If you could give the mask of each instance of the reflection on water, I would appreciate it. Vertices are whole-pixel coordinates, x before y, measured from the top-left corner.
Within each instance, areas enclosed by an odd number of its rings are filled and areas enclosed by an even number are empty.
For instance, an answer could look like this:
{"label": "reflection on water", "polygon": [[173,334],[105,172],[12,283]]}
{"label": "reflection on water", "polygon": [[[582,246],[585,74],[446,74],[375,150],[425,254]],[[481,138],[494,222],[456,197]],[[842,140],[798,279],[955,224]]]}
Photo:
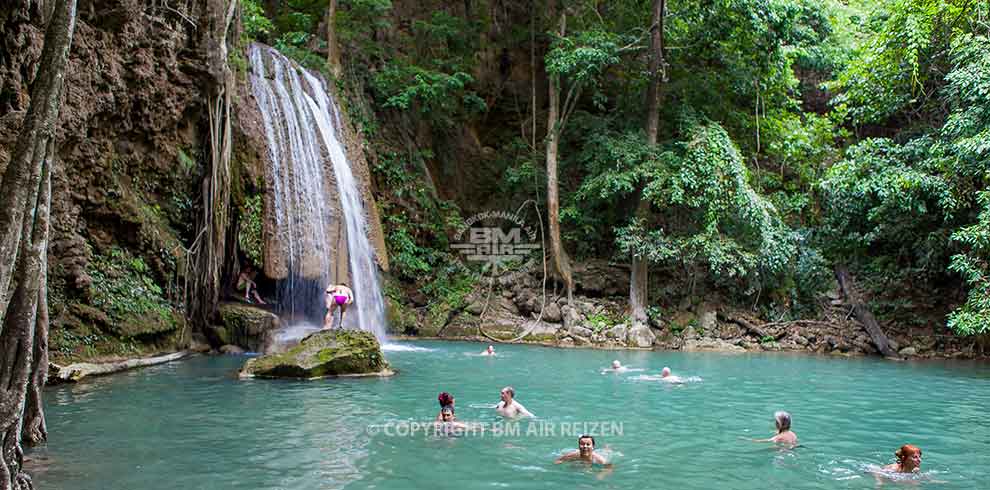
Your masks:
{"label": "reflection on water", "polygon": [[[973,362],[904,363],[791,355],[581,351],[512,345],[499,346],[499,355],[488,359],[463,354],[480,352],[486,345],[456,342],[393,343],[385,353],[400,375],[390,378],[301,381],[239,380],[234,376],[244,357],[202,357],[46,390],[50,443],[29,454],[38,489],[220,488],[285,489],[533,488],[562,487],[589,488],[877,489],[878,481],[871,471],[893,461],[893,451],[903,443],[918,444],[924,451],[923,473],[882,479],[892,487],[983,488],[989,475],[990,427],[985,416],[990,400],[990,366]],[[457,420],[489,429],[451,438],[419,433],[388,434],[380,428],[415,422],[432,427],[440,390],[455,395]],[[597,448],[616,465],[610,473],[552,462],[560,455],[576,449],[576,435],[595,431]],[[492,430],[506,425],[493,409],[503,386],[513,386],[517,399],[540,418],[520,422],[518,431]],[[749,440],[772,436],[775,410],[789,410],[802,446],[789,451]],[[640,380],[636,376],[655,375],[664,366],[705,380],[676,386]],[[600,376],[601,369],[615,359],[646,372]]]}

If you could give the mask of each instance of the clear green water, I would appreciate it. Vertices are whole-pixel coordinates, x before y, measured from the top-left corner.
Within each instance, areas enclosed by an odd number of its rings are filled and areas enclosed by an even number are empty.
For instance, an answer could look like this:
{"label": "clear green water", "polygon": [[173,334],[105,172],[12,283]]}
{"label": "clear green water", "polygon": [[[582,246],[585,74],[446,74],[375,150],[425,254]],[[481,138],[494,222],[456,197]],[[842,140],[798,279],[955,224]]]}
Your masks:
{"label": "clear green water", "polygon": [[[839,359],[793,355],[742,355],[564,350],[524,346],[498,346],[500,357],[488,358],[465,354],[482,351],[481,343],[413,342],[430,351],[388,352],[387,357],[402,373],[391,379],[343,379],[302,382],[235,379],[243,357],[203,357],[47,390],[50,444],[29,454],[38,489],[275,489],[544,488],[551,487],[784,489],[789,488],[877,488],[877,481],[864,471],[869,465],[891,463],[893,450],[906,441],[923,447],[925,475],[936,481],[885,484],[889,488],[990,488],[990,364],[969,362],[935,363],[898,363],[867,359]],[[490,409],[473,408],[497,403],[499,388],[512,384],[519,400],[556,434],[528,435],[523,423],[519,435],[496,437],[489,433],[457,438],[369,434],[368,425],[392,424],[392,435],[404,430],[400,422],[432,420],[438,410],[436,394],[444,389],[455,394],[459,420],[493,423],[499,420]],[[578,465],[552,465],[554,457],[577,446],[563,422],[615,422],[622,432],[598,438],[599,448],[608,445],[614,468],[610,475]],[[772,413],[782,408],[791,412],[803,447],[786,452],[744,439],[772,435]],[[654,374],[667,364],[678,374],[702,377],[702,381],[676,387],[635,379],[640,373],[604,376],[599,370],[614,359]]]}

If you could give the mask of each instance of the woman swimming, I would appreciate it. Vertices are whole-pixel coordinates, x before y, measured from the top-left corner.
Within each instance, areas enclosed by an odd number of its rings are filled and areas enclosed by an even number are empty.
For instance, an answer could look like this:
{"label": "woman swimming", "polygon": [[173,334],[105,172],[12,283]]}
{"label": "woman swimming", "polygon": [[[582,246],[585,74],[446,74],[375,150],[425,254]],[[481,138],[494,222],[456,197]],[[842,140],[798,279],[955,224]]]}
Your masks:
{"label": "woman swimming", "polygon": [[915,473],[920,471],[922,456],[922,450],[916,446],[909,444],[905,444],[895,452],[897,462],[883,467],[884,470],[900,473]]}

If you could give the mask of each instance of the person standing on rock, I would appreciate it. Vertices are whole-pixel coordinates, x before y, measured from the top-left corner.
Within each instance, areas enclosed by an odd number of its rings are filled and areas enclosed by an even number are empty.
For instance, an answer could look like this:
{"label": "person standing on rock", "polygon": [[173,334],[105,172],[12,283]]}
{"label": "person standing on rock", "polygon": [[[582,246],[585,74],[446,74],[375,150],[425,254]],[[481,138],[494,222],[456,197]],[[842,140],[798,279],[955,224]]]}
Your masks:
{"label": "person standing on rock", "polygon": [[339,285],[329,285],[326,291],[326,305],[328,310],[324,320],[323,330],[329,330],[333,328],[333,317],[334,309],[340,307],[340,320],[338,324],[339,328],[343,329],[343,322],[347,306],[353,303],[353,292],[347,285],[343,283]]}

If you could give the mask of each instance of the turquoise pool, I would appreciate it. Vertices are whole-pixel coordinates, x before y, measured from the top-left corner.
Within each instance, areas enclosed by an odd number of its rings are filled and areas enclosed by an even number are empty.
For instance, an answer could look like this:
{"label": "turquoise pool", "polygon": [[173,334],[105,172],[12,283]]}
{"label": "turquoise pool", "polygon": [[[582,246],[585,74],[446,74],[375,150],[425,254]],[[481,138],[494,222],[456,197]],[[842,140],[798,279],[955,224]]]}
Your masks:
{"label": "turquoise pool", "polygon": [[[738,354],[571,350],[523,346],[497,346],[498,357],[477,357],[485,345],[465,342],[409,342],[385,353],[400,375],[385,379],[334,379],[304,382],[236,379],[243,357],[202,357],[46,390],[50,444],[29,453],[37,488],[48,489],[377,489],[599,488],[874,489],[879,484],[867,469],[892,462],[892,452],[906,441],[924,449],[923,477],[908,488],[972,489],[990,487],[990,364],[975,362],[894,362],[779,354]],[[457,418],[487,428],[455,438],[422,433],[419,424],[435,417],[439,391],[455,394]],[[576,447],[576,432],[596,432],[598,445],[614,464],[610,473],[576,464],[553,465],[555,457]],[[492,409],[503,386],[513,385],[518,400],[539,417],[516,428],[502,425]],[[772,436],[775,410],[789,410],[802,446],[788,451],[747,440]],[[676,387],[640,377],[657,372],[669,365],[676,374],[701,379]],[[617,374],[600,372],[614,359],[645,371]]]}

